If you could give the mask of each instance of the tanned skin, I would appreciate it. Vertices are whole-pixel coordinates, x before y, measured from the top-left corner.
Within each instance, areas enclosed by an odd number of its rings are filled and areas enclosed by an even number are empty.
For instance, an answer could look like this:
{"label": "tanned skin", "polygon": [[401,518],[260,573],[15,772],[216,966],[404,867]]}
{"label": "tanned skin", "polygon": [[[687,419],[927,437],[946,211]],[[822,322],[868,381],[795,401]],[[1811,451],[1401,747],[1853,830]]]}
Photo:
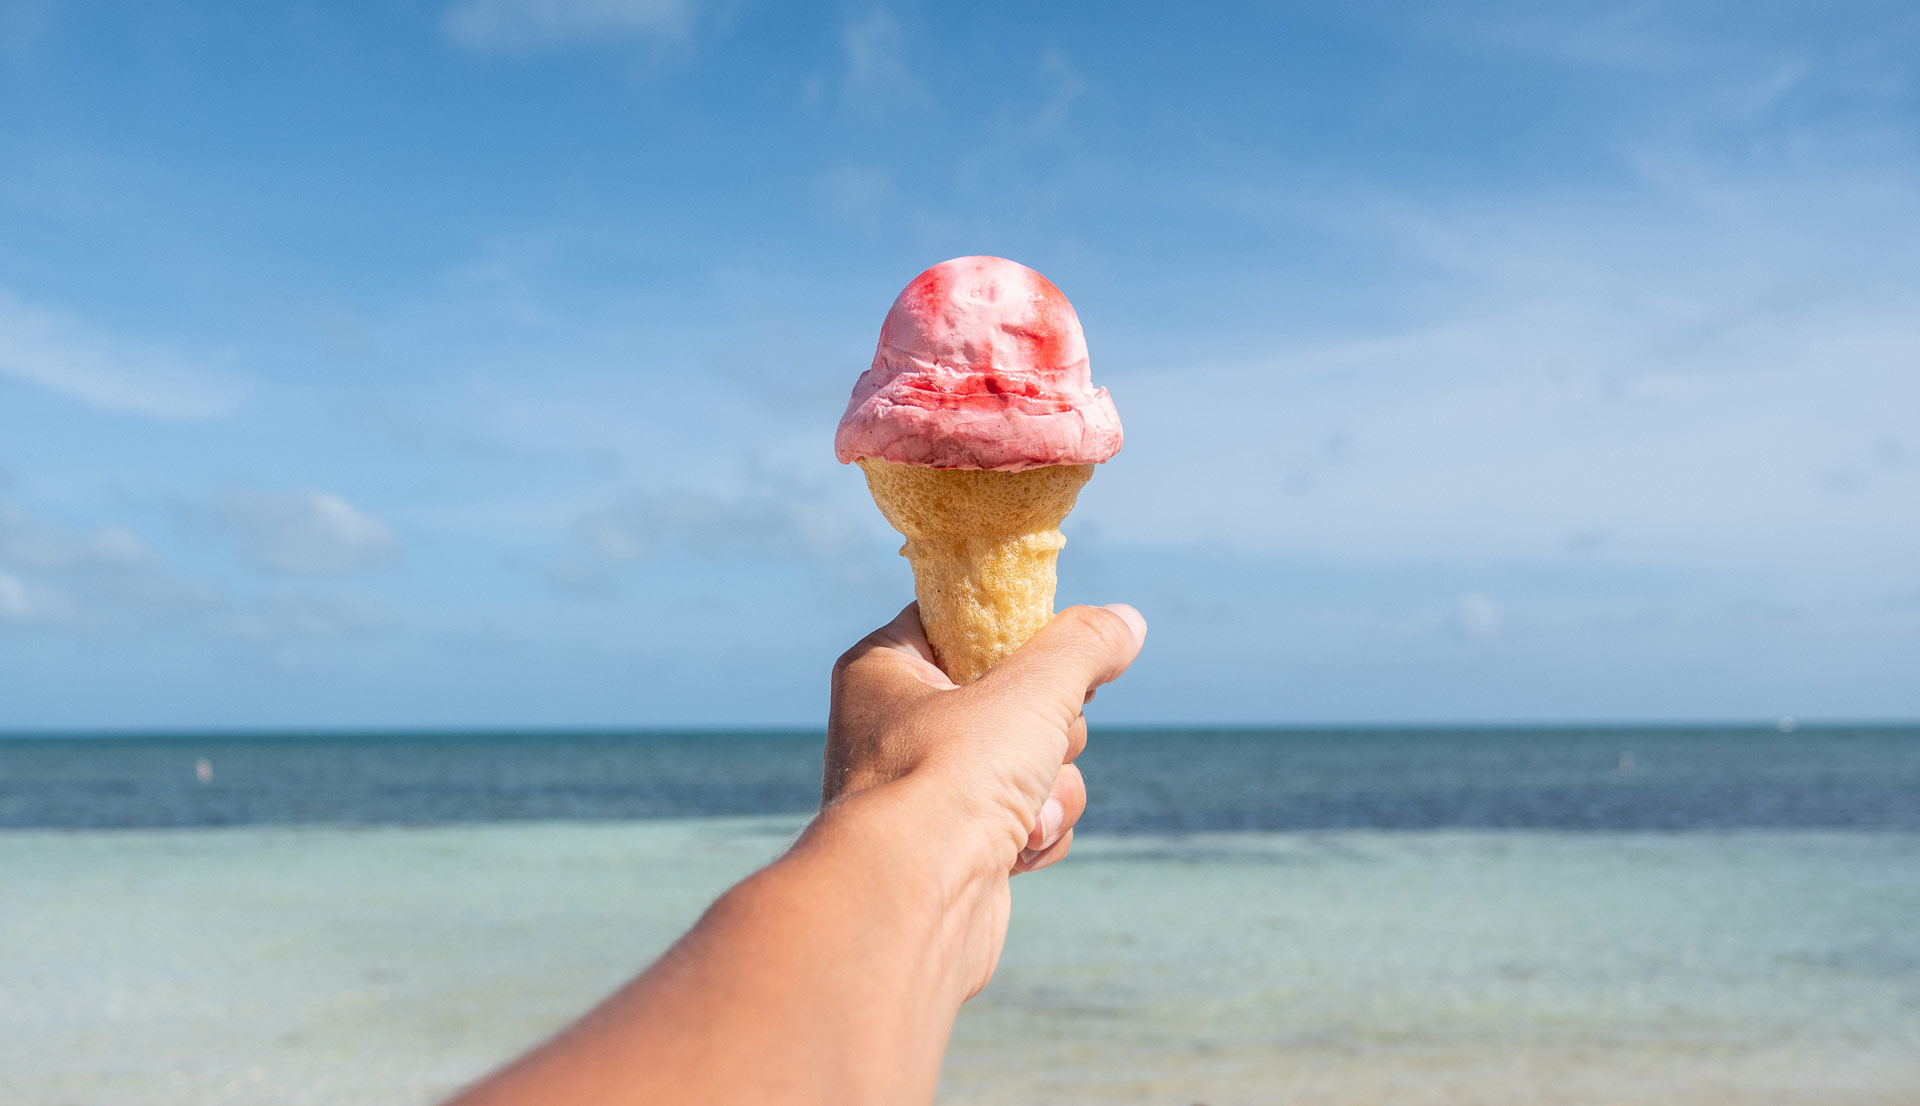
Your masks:
{"label": "tanned skin", "polygon": [[723,894],[687,934],[645,971],[557,1036],[456,1096],[446,1106],[619,1106],[662,1103],[881,1106],[931,1102],[952,1024],[962,1003],[987,985],[1010,924],[1010,876],[1047,867],[1066,855],[1087,797],[1075,760],[1087,741],[1082,705],[1130,665],[1145,638],[1145,621],[1129,606],[1070,608],[973,685],[957,688],[936,666],[914,605],[845,653],[834,666],[822,810],[782,857]]}

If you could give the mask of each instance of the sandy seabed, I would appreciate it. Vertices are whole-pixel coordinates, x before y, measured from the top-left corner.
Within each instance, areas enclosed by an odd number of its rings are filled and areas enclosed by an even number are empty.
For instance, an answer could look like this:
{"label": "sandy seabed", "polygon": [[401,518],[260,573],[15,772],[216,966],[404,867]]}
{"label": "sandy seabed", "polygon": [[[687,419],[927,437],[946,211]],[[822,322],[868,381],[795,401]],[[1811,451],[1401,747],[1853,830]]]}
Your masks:
{"label": "sandy seabed", "polygon": [[[1920,1097],[1920,841],[1903,834],[1783,832],[1628,834],[1349,833],[1087,838],[1061,868],[1018,880],[1013,932],[996,981],[961,1014],[943,1080],[942,1103],[1355,1104],[1360,1103],[1912,1106]],[[776,853],[798,826],[793,819],[706,819],[670,822],[0,834],[0,1100],[9,1106],[426,1104],[545,1035],[648,962],[724,887]]]}

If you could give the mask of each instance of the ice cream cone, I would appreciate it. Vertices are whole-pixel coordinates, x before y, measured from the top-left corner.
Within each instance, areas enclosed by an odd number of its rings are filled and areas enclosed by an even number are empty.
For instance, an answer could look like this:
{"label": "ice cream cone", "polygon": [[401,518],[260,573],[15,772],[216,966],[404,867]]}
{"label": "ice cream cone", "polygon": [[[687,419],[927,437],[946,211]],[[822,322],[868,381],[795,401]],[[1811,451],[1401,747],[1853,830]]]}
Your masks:
{"label": "ice cream cone", "polygon": [[1093,464],[1051,465],[1014,472],[928,468],[863,457],[859,462],[877,506],[906,540],[901,552],[912,564],[921,619],[941,669],[959,685],[971,683],[1037,632],[1054,614],[1057,554],[1066,542],[1059,529],[1093,470]]}
{"label": "ice cream cone", "polygon": [[1107,391],[1092,384],[1084,334],[1071,304],[1045,276],[1002,257],[970,256],[945,261],[922,272],[899,294],[884,320],[872,363],[857,381],[834,438],[837,459],[862,466],[876,505],[907,541],[901,551],[912,563],[921,618],[939,665],[957,684],[971,683],[1036,633],[1053,615],[1056,558],[1065,541],[1058,529],[1096,465],[1110,459],[1123,444],[1119,416]]}

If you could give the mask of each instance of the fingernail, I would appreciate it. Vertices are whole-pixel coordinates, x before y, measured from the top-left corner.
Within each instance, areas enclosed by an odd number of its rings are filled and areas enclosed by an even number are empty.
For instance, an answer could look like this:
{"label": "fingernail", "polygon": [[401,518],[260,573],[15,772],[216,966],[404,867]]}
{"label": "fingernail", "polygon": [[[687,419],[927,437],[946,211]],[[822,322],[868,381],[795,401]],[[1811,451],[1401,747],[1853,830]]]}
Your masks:
{"label": "fingernail", "polygon": [[1137,642],[1144,642],[1147,631],[1147,624],[1138,611],[1128,604],[1108,604],[1104,608],[1118,616],[1127,623]]}
{"label": "fingernail", "polygon": [[1044,849],[1038,849],[1028,848],[1020,850],[1019,859],[1020,864],[1029,866],[1039,859],[1040,856],[1044,853]]}
{"label": "fingernail", "polygon": [[1043,804],[1038,823],[1030,835],[1030,841],[1034,849],[1041,850],[1051,846],[1058,838],[1064,818],[1064,808],[1057,799],[1050,797]]}

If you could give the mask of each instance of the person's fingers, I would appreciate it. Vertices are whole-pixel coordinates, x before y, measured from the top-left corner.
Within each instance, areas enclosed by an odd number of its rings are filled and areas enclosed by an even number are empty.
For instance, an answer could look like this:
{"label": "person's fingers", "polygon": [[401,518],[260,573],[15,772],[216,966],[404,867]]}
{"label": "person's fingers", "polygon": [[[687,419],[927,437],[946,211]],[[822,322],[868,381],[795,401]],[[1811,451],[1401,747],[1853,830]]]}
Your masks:
{"label": "person's fingers", "polygon": [[932,662],[915,603],[908,605],[891,621],[860,640],[837,660],[832,672],[826,748],[823,767],[822,802],[828,804],[845,793],[896,777],[911,766],[921,744],[907,735],[887,736],[908,710],[927,698],[955,687]]}
{"label": "person's fingers", "polygon": [[1073,838],[1073,830],[1068,830],[1055,844],[1044,850],[1023,850],[1013,869],[1014,874],[1037,871],[1050,866],[1066,856],[1070,849]]}
{"label": "person's fingers", "polygon": [[1067,730],[1068,746],[1064,760],[1068,763],[1073,762],[1085,749],[1088,738],[1088,731],[1084,712],[1076,715]]}
{"label": "person's fingers", "polygon": [[907,603],[890,622],[876,630],[872,636],[885,642],[891,646],[915,655],[930,663],[935,663],[935,656],[919,616],[918,602]]}
{"label": "person's fingers", "polygon": [[939,667],[919,614],[918,602],[908,603],[889,623],[868,636],[877,646],[888,650],[906,661],[908,669],[930,686],[946,689],[957,687]]}
{"label": "person's fingers", "polygon": [[1026,848],[1037,851],[1047,849],[1075,825],[1085,810],[1086,796],[1083,777],[1078,768],[1069,763],[1061,767],[1026,842]]}
{"label": "person's fingers", "polygon": [[860,640],[834,663],[831,685],[835,701],[848,696],[889,701],[905,694],[916,694],[928,687],[945,690],[956,687],[932,660],[933,655],[919,618],[917,603],[910,603],[892,620]]}
{"label": "person's fingers", "polygon": [[1014,695],[1030,701],[1037,697],[1062,713],[1064,722],[1080,710],[1089,691],[1120,676],[1136,657],[1146,636],[1146,622],[1130,605],[1116,604],[1105,607],[1075,606],[1060,613],[1014,653],[988,671],[978,684],[993,693]]}

